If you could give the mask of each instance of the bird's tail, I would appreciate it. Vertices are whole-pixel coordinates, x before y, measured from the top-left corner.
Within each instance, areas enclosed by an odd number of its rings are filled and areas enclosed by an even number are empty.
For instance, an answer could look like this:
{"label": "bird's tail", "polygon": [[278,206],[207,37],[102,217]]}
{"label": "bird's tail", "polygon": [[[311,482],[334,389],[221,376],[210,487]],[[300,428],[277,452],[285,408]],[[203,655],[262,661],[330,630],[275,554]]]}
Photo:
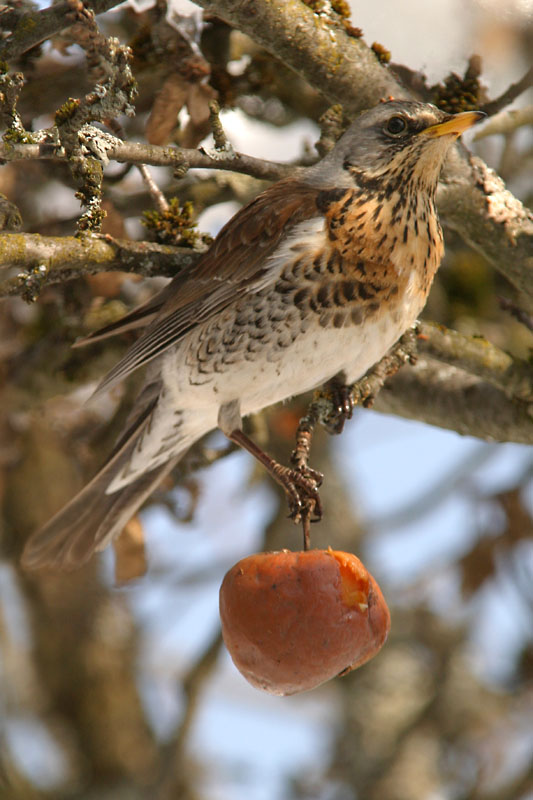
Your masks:
{"label": "bird's tail", "polygon": [[43,527],[30,537],[26,545],[22,557],[23,568],[34,569],[45,567],[70,570],[80,567],[97,551],[106,547],[119,533],[168,472],[175,466],[182,454],[175,455],[170,459],[109,495],[105,493],[114,478],[124,467],[130,458],[138,440],[149,420],[157,402],[156,396],[144,408],[142,412],[130,426],[117,445],[108,461],[92,480],[62,509]]}

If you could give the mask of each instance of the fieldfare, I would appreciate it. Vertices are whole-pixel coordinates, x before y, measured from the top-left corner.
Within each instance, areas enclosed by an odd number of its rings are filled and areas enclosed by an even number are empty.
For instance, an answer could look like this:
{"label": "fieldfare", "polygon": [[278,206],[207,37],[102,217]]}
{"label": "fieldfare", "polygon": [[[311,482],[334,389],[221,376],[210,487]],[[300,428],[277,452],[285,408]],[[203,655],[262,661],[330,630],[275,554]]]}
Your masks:
{"label": "fieldfare", "polygon": [[223,228],[208,251],[195,266],[180,273],[154,298],[100,333],[100,337],[144,326],[142,335],[104,379],[99,391],[107,390],[139,367],[148,365],[145,383],[126,429],[104,466],[81,492],[28,541],[23,556],[24,566],[76,568],[117,536],[133,514],[194,442],[217,427],[260,460],[286,491],[293,515],[304,501],[317,496],[317,473],[280,466],[242,432],[242,418],[277,402],[313,389],[332,378],[346,385],[358,379],[384,355],[421,312],[443,253],[443,240],[434,201],[439,175],[448,149],[462,133],[485,115],[474,110],[452,116],[426,103],[390,100],[360,115],[321,162],[270,187],[240,211]]}

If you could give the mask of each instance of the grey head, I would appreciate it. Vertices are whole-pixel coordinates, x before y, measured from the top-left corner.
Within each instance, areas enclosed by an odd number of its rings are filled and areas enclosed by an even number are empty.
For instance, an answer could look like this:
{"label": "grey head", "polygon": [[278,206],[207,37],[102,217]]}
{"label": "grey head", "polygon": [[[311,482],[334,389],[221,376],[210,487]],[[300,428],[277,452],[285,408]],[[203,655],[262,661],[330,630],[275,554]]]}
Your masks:
{"label": "grey head", "polygon": [[430,104],[413,101],[388,101],[362,113],[350,126],[339,140],[332,151],[320,162],[309,170],[308,181],[316,185],[324,185],[333,181],[336,186],[353,186],[355,182],[363,189],[367,183],[369,189],[376,181],[386,183],[392,180],[396,183],[416,181],[433,187],[436,183],[447,151],[462,132],[486,115],[478,111],[451,115]]}

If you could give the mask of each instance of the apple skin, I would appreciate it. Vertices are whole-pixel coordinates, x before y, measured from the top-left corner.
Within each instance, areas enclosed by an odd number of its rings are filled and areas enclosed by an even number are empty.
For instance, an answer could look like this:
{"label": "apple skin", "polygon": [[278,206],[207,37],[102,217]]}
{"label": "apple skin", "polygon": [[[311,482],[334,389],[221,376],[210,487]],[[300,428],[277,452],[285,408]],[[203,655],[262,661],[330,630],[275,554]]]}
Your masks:
{"label": "apple skin", "polygon": [[274,695],[289,695],[310,690],[330,679],[360,666],[376,655],[386,640],[390,627],[390,613],[378,584],[356,555],[330,549],[293,552],[287,550],[255,554],[241,560],[226,573],[220,591],[220,614],[224,641],[236,667],[251,685]]}

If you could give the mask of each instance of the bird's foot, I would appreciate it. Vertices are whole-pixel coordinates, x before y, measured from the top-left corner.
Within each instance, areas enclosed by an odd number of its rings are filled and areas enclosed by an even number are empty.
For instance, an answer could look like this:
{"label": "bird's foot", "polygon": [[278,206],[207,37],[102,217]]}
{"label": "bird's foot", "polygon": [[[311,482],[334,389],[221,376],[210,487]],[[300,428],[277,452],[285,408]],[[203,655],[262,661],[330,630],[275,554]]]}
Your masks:
{"label": "bird's foot", "polygon": [[289,516],[296,524],[302,520],[302,516],[306,511],[310,516],[310,521],[317,522],[321,519],[323,511],[320,496],[318,490],[323,480],[323,474],[308,467],[296,468],[290,468],[276,463],[273,469],[273,476],[286,492],[289,508]]}
{"label": "bird's foot", "polygon": [[323,421],[323,425],[329,434],[338,434],[342,433],[346,421],[352,418],[356,403],[353,396],[352,387],[335,380],[332,380],[327,386],[324,392],[333,405],[333,412]]}
{"label": "bird's foot", "polygon": [[285,491],[287,497],[289,509],[289,518],[297,524],[301,523],[303,527],[303,545],[305,551],[310,548],[310,523],[320,521],[323,513],[322,503],[318,490],[323,480],[323,474],[306,466],[291,468],[276,463],[272,471],[273,476]]}

